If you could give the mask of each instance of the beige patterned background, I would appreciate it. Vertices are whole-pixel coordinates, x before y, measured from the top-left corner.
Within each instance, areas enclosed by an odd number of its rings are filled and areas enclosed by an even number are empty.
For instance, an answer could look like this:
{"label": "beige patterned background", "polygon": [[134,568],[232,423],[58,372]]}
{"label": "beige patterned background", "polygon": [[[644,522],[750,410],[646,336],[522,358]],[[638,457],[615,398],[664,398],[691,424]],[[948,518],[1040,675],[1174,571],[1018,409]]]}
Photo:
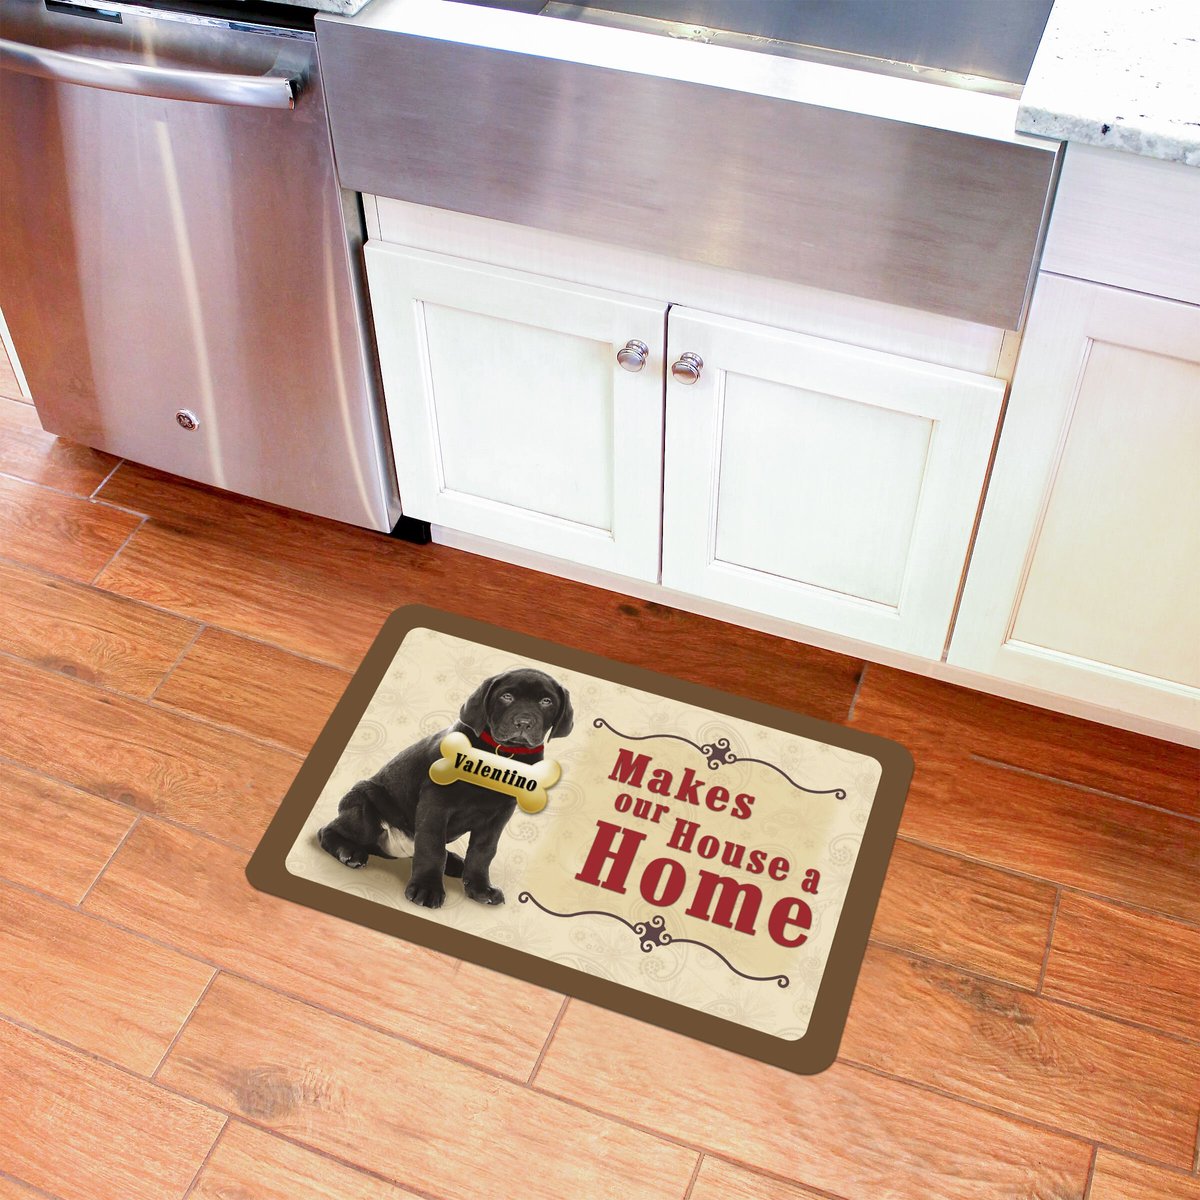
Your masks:
{"label": "beige patterned background", "polygon": [[[409,632],[286,859],[293,874],[783,1038],[804,1036],[882,769],[872,758],[419,627]],[[575,711],[574,733],[546,747],[564,770],[545,810],[532,816],[517,811],[506,828],[491,870],[492,882],[504,890],[508,902],[491,908],[466,899],[458,880],[447,880],[447,901],[439,911],[420,908],[403,899],[411,863],[374,857],[360,870],[350,870],[319,848],[315,831],[335,815],[341,795],[414,741],[451,725],[461,704],[483,679],[516,665],[545,669],[570,691]],[[637,789],[635,794],[671,805],[660,826],[615,812],[613,801],[627,787],[608,778],[622,744],[680,776],[690,766],[703,781],[756,796],[751,818],[743,820]],[[753,936],[684,914],[702,867],[756,883],[764,894]],[[731,869],[666,846],[677,815],[700,822],[701,832],[788,857],[792,870],[784,882]],[[575,880],[597,833],[597,819],[646,832],[624,895]],[[707,942],[746,975],[788,977],[790,986],[741,978],[701,945],[664,945],[643,953],[638,936],[606,916],[553,917],[518,899],[524,891],[560,914],[601,909],[636,924],[661,913],[671,936]],[[845,789],[846,799],[801,792],[768,766],[734,761],[711,770],[700,751],[675,740],[625,741],[592,723],[597,716],[627,735],[675,734],[702,745],[726,737],[738,758],[759,758],[775,764],[806,789]],[[686,868],[688,881],[676,906],[661,909],[648,904],[637,890],[642,866],[665,854]],[[777,899],[795,895],[809,903],[814,918],[807,942],[792,950],[778,946],[767,933],[767,916]],[[808,868],[821,872],[816,896],[799,890]]]}

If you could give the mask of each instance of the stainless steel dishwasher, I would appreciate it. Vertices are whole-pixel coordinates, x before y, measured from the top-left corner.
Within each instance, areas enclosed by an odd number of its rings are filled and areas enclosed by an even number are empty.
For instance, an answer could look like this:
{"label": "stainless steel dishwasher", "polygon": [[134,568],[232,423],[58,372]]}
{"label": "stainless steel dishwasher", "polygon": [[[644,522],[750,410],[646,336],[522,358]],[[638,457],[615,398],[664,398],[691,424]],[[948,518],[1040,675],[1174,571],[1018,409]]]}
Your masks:
{"label": "stainless steel dishwasher", "polygon": [[0,0],[0,303],[45,429],[126,458],[260,499],[380,530],[390,530],[400,513],[364,307],[360,272],[361,220],[356,197],[337,183],[310,12],[278,6]]}

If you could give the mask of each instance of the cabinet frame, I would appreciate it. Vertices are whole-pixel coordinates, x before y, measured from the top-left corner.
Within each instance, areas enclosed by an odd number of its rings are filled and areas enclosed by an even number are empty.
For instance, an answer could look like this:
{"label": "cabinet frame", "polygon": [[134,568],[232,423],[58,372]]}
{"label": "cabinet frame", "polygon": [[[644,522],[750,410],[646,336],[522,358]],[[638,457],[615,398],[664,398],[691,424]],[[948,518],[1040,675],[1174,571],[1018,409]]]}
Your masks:
{"label": "cabinet frame", "polygon": [[1013,631],[1070,432],[1092,343],[1099,342],[1193,362],[1200,358],[1200,309],[1181,303],[1042,272],[978,532],[947,662],[992,676],[1187,729],[1200,729],[1200,690],[1118,666],[1014,640]]}
{"label": "cabinet frame", "polygon": [[[658,580],[661,533],[663,326],[667,304],[388,243],[368,242],[365,251],[391,437],[405,512],[414,517],[643,580]],[[426,303],[609,344],[612,388],[611,485],[611,528],[605,528],[448,487],[438,426],[436,388],[424,314]],[[618,367],[616,353],[630,338],[643,341],[651,352],[641,372],[633,373]]]}
{"label": "cabinet frame", "polygon": [[[699,382],[690,387],[668,382],[663,557],[663,585],[814,628],[935,659],[943,654],[1006,389],[1002,380],[673,306],[668,319],[668,361],[689,349],[706,361]],[[717,559],[715,550],[721,473],[721,445],[725,376],[732,372],[928,420],[932,426],[899,599],[894,606]],[[778,514],[764,513],[764,520],[778,519]]]}

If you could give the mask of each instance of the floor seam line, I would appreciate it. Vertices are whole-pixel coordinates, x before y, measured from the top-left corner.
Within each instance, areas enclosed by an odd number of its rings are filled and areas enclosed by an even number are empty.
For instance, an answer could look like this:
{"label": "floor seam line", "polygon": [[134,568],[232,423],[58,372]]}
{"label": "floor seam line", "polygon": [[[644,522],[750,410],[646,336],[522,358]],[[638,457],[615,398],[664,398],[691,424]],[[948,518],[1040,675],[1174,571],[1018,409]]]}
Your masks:
{"label": "floor seam line", "polygon": [[761,1165],[756,1165],[748,1161],[718,1150],[701,1148],[700,1152],[703,1158],[728,1165],[761,1179],[782,1183],[793,1189],[800,1187],[822,1200],[847,1200],[846,1196],[829,1190],[798,1176],[790,1176]]}
{"label": "floor seam line", "polygon": [[19,664],[88,691],[118,698],[140,708],[177,718],[214,731],[234,735],[263,748],[283,752],[301,762],[305,757],[305,752],[296,750],[236,727],[223,726],[188,711],[165,704],[156,702],[149,697],[133,695],[103,684],[51,670],[37,663],[6,650],[0,648],[0,659]]}
{"label": "floor seam line", "polygon": [[4,1169],[0,1167],[0,1179],[7,1179],[28,1190],[37,1196],[45,1197],[49,1200],[61,1200],[59,1194],[51,1192],[38,1186],[34,1185]]}
{"label": "floor seam line", "polygon": [[[151,692],[145,699],[149,702],[155,702],[161,689],[163,688],[205,631],[207,627],[202,621],[192,636]],[[171,706],[165,707],[171,707],[173,711],[177,711]]]}
{"label": "floor seam line", "polygon": [[38,488],[69,499],[77,500],[82,503],[93,502],[90,494],[73,491],[39,480],[31,479],[25,476],[6,470],[0,469],[0,479],[7,480],[33,488]]}
{"label": "floor seam line", "polygon": [[1093,1145],[1087,1178],[1083,1195],[1083,1200],[1090,1200],[1099,1150],[1098,1145]]}
{"label": "floor seam line", "polygon": [[96,1052],[80,1046],[57,1034],[53,1034],[9,1013],[0,1012],[0,1024],[8,1024],[57,1047],[122,1075],[148,1087],[160,1089],[165,1092],[223,1116],[229,1115],[226,1111],[211,1103],[180,1091],[163,1082],[154,1080],[123,1063],[119,1063]]}
{"label": "floor seam line", "polygon": [[969,759],[981,764],[1027,776],[1089,794],[1098,796],[1195,823],[1200,824],[1200,815],[1195,816],[1148,802],[1135,797],[1094,787],[1089,785],[1029,768],[981,755],[969,754]]}
{"label": "floor seam line", "polygon": [[1091,1134],[1085,1134],[980,1100],[969,1097],[877,1067],[862,1061],[839,1055],[838,1062],[850,1068],[905,1086],[910,1086],[928,1094],[935,1095],[1008,1120],[1076,1141],[1080,1144],[1108,1149],[1117,1154],[1152,1165],[1178,1171],[1180,1169],[1160,1159],[1154,1159]]}
{"label": "floor seam line", "polygon": [[846,718],[846,725],[852,722],[855,709],[870,664],[865,659],[862,663],[861,670],[850,703]]}
{"label": "floor seam line", "polygon": [[[90,581],[90,585],[94,587],[98,586],[98,580],[118,558],[135,536],[144,526],[148,518],[140,515],[138,523],[129,533],[121,544],[99,569]],[[97,503],[90,500],[89,503]]]}
{"label": "floor seam line", "polygon": [[216,968],[212,974],[161,1055],[157,1064],[149,1076],[150,1082],[157,1082],[159,1075],[169,1056],[182,1036],[216,981],[222,973],[221,968]]}
{"label": "floor seam line", "polygon": [[191,1197],[200,1178],[216,1150],[232,1119],[232,1115],[226,1114],[225,1118],[212,1143],[203,1157],[186,1189],[183,1194],[182,1200],[187,1200]]}
{"label": "floor seam line", "polygon": [[561,1004],[540,1050],[532,1070],[525,1082],[527,1087],[532,1087],[570,1002],[571,996],[564,996]]}
{"label": "floor seam line", "polygon": [[142,815],[134,809],[135,815],[133,820],[80,898],[72,907],[81,911],[84,904],[104,875],[113,861],[129,839],[142,820]]}
{"label": "floor seam line", "polygon": [[124,459],[118,459],[112,468],[98,484],[89,495],[88,499],[94,501],[101,490],[112,478],[116,472],[124,462]]}
{"label": "floor seam line", "polygon": [[691,1200],[692,1195],[706,1155],[701,1151],[698,1156],[684,1194],[681,1200]]}
{"label": "floor seam line", "polygon": [[926,849],[953,856],[970,863],[1004,872],[1018,878],[1056,888],[1067,894],[1078,895],[1174,923],[1193,930],[1200,930],[1200,918],[1193,919],[1161,909],[1156,909],[1134,903],[1128,900],[1023,871],[972,855],[960,850],[952,849],[932,843],[908,834],[900,833],[898,840]]}
{"label": "floor seam line", "polygon": [[401,1188],[425,1200],[444,1200],[444,1197],[428,1191],[415,1181],[388,1176],[373,1168],[346,1158],[324,1146],[302,1140],[298,1135],[271,1126],[243,1113],[229,1114],[230,1124],[255,1130],[359,1174],[383,1183],[392,1188]]}
{"label": "floor seam line", "polygon": [[1197,1129],[1193,1161],[1193,1174],[1200,1175],[1200,1114],[1198,1114]]}
{"label": "floor seam line", "polygon": [[1060,887],[1056,889],[1041,967],[1035,993],[1039,996],[1043,996],[1045,979],[1052,951],[1054,935],[1060,907],[1062,892]]}
{"label": "floor seam line", "polygon": [[95,790],[47,773],[6,755],[0,752],[0,765],[7,765],[40,779],[116,806],[130,812],[138,814],[147,821],[158,822],[168,826],[197,836],[248,856],[253,853],[253,848],[233,842],[216,834],[161,813],[156,813],[140,808],[132,802],[112,797]]}

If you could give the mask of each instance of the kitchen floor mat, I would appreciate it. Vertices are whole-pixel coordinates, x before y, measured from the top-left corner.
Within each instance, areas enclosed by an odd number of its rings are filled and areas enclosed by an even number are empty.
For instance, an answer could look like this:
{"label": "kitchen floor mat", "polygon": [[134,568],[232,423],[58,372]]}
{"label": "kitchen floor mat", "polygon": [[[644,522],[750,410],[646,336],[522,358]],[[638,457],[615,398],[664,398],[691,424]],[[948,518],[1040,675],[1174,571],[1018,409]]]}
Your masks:
{"label": "kitchen floor mat", "polygon": [[836,1055],[913,768],[908,751],[885,739],[435,610],[407,606],[389,618],[306,760],[246,870],[252,885],[264,891],[799,1073],[823,1071]]}

